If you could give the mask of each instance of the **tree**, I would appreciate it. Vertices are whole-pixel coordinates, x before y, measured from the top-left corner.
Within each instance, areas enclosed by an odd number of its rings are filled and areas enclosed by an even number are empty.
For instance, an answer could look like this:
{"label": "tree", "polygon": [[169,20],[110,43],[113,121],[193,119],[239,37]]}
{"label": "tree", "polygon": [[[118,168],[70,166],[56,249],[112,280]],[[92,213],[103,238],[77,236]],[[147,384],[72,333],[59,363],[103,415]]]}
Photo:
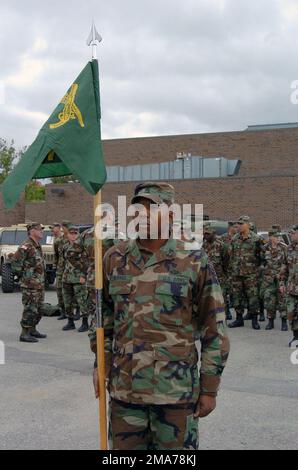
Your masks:
{"label": "tree", "polygon": [[31,180],[27,185],[25,191],[25,198],[26,202],[32,202],[41,201],[45,200],[45,186],[40,183],[39,181],[35,180]]}
{"label": "tree", "polygon": [[3,182],[13,168],[15,163],[22,153],[22,150],[21,152],[17,152],[14,146],[14,141],[12,141],[9,145],[5,139],[0,138],[0,184],[3,183]]}
{"label": "tree", "polygon": [[51,178],[51,182],[55,184],[62,184],[71,182],[75,182],[79,181],[72,175],[67,176],[55,177]]}

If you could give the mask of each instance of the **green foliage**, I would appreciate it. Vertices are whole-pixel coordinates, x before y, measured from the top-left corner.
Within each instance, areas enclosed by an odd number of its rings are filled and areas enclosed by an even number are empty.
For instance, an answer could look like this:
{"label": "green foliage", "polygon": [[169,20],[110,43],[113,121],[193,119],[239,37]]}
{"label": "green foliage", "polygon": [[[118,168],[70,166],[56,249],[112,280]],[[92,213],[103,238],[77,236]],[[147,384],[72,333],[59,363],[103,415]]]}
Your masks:
{"label": "green foliage", "polygon": [[35,180],[31,180],[27,185],[25,191],[25,196],[26,202],[32,202],[41,201],[45,200],[45,186],[43,185],[39,182]]}
{"label": "green foliage", "polygon": [[51,182],[55,184],[62,184],[71,182],[75,182],[79,181],[72,175],[67,176],[55,177],[51,178]]}
{"label": "green foliage", "polygon": [[0,138],[0,184],[3,183],[3,182],[13,168],[14,165],[20,154],[20,152],[17,152],[14,146],[14,142],[12,140],[10,144],[8,144],[6,140]]}

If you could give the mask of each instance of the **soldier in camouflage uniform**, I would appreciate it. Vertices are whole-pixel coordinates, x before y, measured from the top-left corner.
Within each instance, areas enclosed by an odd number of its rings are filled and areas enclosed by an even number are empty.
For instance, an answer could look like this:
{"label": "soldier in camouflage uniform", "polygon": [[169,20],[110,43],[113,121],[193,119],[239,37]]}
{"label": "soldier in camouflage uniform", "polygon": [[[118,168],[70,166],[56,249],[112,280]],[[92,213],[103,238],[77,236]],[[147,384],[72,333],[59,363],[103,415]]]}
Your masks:
{"label": "soldier in camouflage uniform", "polygon": [[44,259],[40,242],[43,237],[43,225],[33,222],[27,226],[28,238],[19,247],[15,254],[10,259],[13,273],[21,276],[22,300],[24,309],[21,322],[22,330],[20,341],[29,343],[38,342],[38,339],[46,338],[46,336],[38,332],[36,328],[42,317],[42,308],[44,300],[45,280],[45,266]]}
{"label": "soldier in camouflage uniform", "polygon": [[228,292],[227,279],[229,260],[228,246],[225,244],[221,238],[216,236],[215,229],[208,223],[204,225],[204,235],[203,248],[205,251],[214,268],[216,273],[222,290],[223,296],[225,303],[225,311],[227,320],[231,320],[232,318],[228,307],[229,303],[228,298]]}
{"label": "soldier in camouflage uniform", "polygon": [[289,344],[290,348],[293,343],[298,342],[298,225],[294,225],[291,232],[292,243],[288,247],[286,260],[281,269],[280,282],[280,289],[282,294],[287,294],[286,298],[288,319],[291,323],[291,328],[293,332],[293,338]]}
{"label": "soldier in camouflage uniform", "polygon": [[[227,286],[226,312],[226,317],[229,321],[230,320],[232,319],[232,315],[230,310],[233,306],[233,299],[232,280],[232,276],[231,274],[230,263],[227,270],[226,280]],[[229,221],[228,224],[228,229],[227,233],[222,235],[221,238],[228,248],[228,253],[230,253],[231,245],[233,237],[237,234],[238,230],[237,229],[238,226],[236,221]],[[230,262],[230,257],[229,259],[229,264]]]}
{"label": "soldier in camouflage uniform", "polygon": [[[224,305],[222,294],[214,269],[203,250],[185,250],[185,242],[171,238],[151,240],[148,236],[147,240],[140,239],[124,241],[109,249],[104,258],[103,308],[108,386],[111,400],[109,436],[111,448],[119,450],[174,449],[196,449],[198,445],[198,417],[204,417],[214,409],[221,376],[228,356],[229,342],[226,335]],[[171,205],[173,198],[173,187],[166,183],[152,183],[137,185],[133,202],[145,205],[147,221],[147,234],[150,229],[149,217],[150,203]],[[201,340],[201,369],[198,375],[198,353],[194,341],[199,336]],[[96,342],[94,333],[90,332],[91,348],[96,354]],[[98,380],[95,362],[94,383],[96,388]],[[162,224],[159,217],[159,230]]]}
{"label": "soldier in camouflage uniform", "polygon": [[[96,324],[95,313],[96,304],[95,283],[95,269],[94,246],[94,226],[84,232],[81,236],[81,241],[84,252],[87,259],[88,266],[87,271],[86,285],[88,294],[87,301],[88,315],[91,319],[91,325]],[[102,245],[103,253],[102,251],[103,256],[110,247],[113,246],[113,239],[104,239]]]}
{"label": "soldier in camouflage uniform", "polygon": [[261,293],[264,300],[264,306],[267,311],[268,323],[265,330],[270,330],[274,328],[274,321],[276,316],[277,309],[280,313],[282,321],[282,331],[288,331],[287,322],[286,305],[284,296],[281,295],[279,287],[281,267],[285,264],[287,253],[287,249],[285,244],[279,241],[279,232],[271,228],[268,232],[269,240],[262,248],[262,264],[261,268],[262,272],[262,280]]}
{"label": "soldier in camouflage uniform", "polygon": [[69,226],[68,243],[64,244],[63,253],[64,263],[64,268],[62,280],[63,290],[63,297],[65,308],[65,312],[69,322],[62,329],[66,331],[75,329],[73,303],[76,301],[80,309],[82,317],[82,324],[78,331],[83,333],[89,329],[88,320],[87,295],[86,279],[87,275],[87,260],[82,245],[79,234],[79,229],[74,226]]}
{"label": "soldier in camouflage uniform", "polygon": [[68,243],[68,230],[71,223],[68,221],[63,221],[62,226],[63,234],[56,238],[55,239],[53,244],[55,260],[56,272],[56,288],[58,300],[58,304],[61,310],[61,314],[58,318],[58,320],[63,320],[67,318],[65,313],[65,309],[63,297],[62,284],[62,278],[64,269],[64,265],[63,250],[65,244]]}
{"label": "soldier in camouflage uniform", "polygon": [[245,303],[245,299],[247,299],[248,307],[248,312],[252,319],[252,328],[257,330],[261,329],[258,320],[259,300],[258,283],[258,279],[261,260],[261,245],[260,237],[251,230],[249,225],[250,219],[248,216],[241,216],[238,222],[239,232],[232,240],[230,251],[230,255],[231,259],[230,263],[232,274],[234,305],[236,312],[236,320],[228,325],[231,328],[242,327],[244,324],[243,318]]}

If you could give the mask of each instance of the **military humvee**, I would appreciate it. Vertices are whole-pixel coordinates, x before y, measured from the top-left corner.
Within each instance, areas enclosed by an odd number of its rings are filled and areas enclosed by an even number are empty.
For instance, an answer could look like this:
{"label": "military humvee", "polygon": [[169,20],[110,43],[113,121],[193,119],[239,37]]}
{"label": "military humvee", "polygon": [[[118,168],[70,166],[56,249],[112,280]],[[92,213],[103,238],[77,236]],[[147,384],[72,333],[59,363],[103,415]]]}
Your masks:
{"label": "military humvee", "polygon": [[[2,278],[2,289],[3,293],[12,293],[14,290],[15,283],[19,279],[13,275],[9,261],[8,254],[16,252],[20,244],[24,242],[28,236],[26,226],[25,224],[21,224],[8,227],[0,228],[0,270]],[[45,225],[44,236],[41,242],[46,265],[46,286],[55,283],[55,276],[54,257],[53,244],[50,227],[46,226]]]}
{"label": "military humvee", "polygon": [[[209,224],[215,229],[215,233],[219,236],[224,234],[227,233],[228,229],[228,221],[213,219],[209,219],[209,216],[205,215],[204,214],[203,221],[203,227],[205,224]],[[193,213],[191,216],[191,227],[194,232],[195,228],[196,217]]]}

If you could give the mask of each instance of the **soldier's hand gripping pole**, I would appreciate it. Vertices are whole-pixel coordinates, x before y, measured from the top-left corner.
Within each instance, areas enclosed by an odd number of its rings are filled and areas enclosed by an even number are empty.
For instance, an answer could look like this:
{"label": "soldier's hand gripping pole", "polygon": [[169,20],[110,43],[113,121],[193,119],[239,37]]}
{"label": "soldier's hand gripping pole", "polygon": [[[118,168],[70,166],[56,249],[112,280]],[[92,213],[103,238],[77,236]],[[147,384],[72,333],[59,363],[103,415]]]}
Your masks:
{"label": "soldier's hand gripping pole", "polygon": [[96,309],[97,327],[96,331],[97,345],[97,360],[98,368],[99,390],[99,421],[100,443],[100,450],[107,450],[107,420],[106,397],[106,382],[105,359],[104,336],[104,331],[102,307],[103,272],[102,261],[102,239],[97,236],[101,233],[101,218],[99,208],[101,204],[101,190],[94,197],[94,241],[95,263],[95,278],[96,300]]}

